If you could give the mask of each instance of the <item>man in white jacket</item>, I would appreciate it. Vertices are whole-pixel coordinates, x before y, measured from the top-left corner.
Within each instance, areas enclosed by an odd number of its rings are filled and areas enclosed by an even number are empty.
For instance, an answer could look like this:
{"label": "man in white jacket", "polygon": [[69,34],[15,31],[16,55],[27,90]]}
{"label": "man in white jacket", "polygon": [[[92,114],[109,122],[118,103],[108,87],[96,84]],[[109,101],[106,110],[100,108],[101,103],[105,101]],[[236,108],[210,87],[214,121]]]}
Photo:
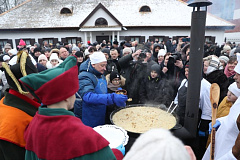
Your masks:
{"label": "man in white jacket", "polygon": [[[236,146],[240,142],[235,142],[239,134],[239,129],[237,123],[237,119],[240,113],[240,99],[239,96],[236,102],[235,102],[231,108],[229,113],[228,116],[222,117],[218,119],[217,119],[216,123],[213,127],[218,129],[215,136],[215,152],[214,156],[215,160],[232,160],[237,159],[239,155],[236,150]],[[237,57],[238,63],[234,70],[236,71],[236,75],[234,77],[235,80],[238,88],[240,89],[240,54],[237,54]],[[204,155],[203,160],[209,160],[210,158],[210,144],[207,150]],[[238,141],[240,140],[238,137]],[[237,150],[239,149],[238,147]]]}

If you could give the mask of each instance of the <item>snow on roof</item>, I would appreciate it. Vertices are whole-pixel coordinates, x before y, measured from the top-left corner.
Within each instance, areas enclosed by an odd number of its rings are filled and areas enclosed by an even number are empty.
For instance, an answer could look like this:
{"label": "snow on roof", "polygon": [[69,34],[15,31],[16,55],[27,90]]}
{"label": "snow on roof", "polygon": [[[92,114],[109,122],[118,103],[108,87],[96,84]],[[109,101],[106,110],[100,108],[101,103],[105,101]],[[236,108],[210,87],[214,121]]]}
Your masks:
{"label": "snow on roof", "polygon": [[[0,14],[0,22],[4,22],[0,24],[0,29],[14,29],[45,28],[59,28],[78,27],[82,22],[94,9],[100,2],[110,11],[115,18],[121,22],[123,26],[129,27],[140,26],[174,26],[172,27],[179,26],[189,27],[191,24],[191,19],[192,7],[188,7],[187,4],[179,0],[140,0],[136,1],[116,0],[77,0],[73,1],[67,0],[28,0],[24,4],[17,7],[4,13]],[[230,27],[235,25],[222,19],[216,17],[208,13],[206,22],[206,26],[213,26]],[[61,8],[72,5],[73,9],[73,14],[60,14]],[[151,8],[151,12],[139,12],[139,10],[143,5],[147,5]]]}

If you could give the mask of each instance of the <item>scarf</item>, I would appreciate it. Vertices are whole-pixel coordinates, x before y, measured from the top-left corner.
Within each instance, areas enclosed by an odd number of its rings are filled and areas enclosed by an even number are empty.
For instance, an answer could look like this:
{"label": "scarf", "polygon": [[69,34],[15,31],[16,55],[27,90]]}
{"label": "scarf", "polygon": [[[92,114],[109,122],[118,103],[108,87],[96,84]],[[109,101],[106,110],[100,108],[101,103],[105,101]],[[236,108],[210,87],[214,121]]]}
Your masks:
{"label": "scarf", "polygon": [[230,71],[228,69],[228,64],[227,64],[224,70],[224,74],[228,77],[227,78],[231,77],[231,76],[236,74],[236,72],[234,70]]}
{"label": "scarf", "polygon": [[111,90],[115,92],[117,90],[119,90],[117,89],[122,86],[120,85],[122,84],[114,85],[111,83],[109,83],[107,87]]}

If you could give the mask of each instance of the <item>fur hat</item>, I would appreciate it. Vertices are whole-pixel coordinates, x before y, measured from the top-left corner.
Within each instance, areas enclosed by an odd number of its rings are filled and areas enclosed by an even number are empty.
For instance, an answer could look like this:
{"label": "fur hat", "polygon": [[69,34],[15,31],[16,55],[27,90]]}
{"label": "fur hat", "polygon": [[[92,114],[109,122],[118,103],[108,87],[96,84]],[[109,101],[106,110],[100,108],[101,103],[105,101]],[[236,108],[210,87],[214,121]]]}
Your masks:
{"label": "fur hat", "polygon": [[100,63],[106,61],[107,61],[105,55],[101,52],[94,52],[93,54],[89,56],[90,58],[91,64],[95,64]]}
{"label": "fur hat", "polygon": [[4,49],[12,49],[11,44],[7,43],[6,43],[4,47]]}
{"label": "fur hat", "polygon": [[236,82],[232,83],[228,88],[228,90],[232,92],[236,97],[239,97],[240,95],[240,90],[237,86]]}
{"label": "fur hat", "polygon": [[37,73],[37,69],[32,62],[30,56],[25,52],[21,51],[14,57],[17,57],[17,60],[15,64],[9,67],[9,66],[7,63],[3,62],[2,65],[5,71],[5,76],[6,74],[7,81],[10,87],[11,88],[16,91],[17,91],[22,94],[27,94],[30,92],[26,92],[25,88],[19,83],[19,79],[22,77],[26,76],[33,73]]}
{"label": "fur hat", "polygon": [[132,49],[128,47],[125,47],[123,50],[123,55],[127,52],[129,52],[131,54],[132,53]]}
{"label": "fur hat", "polygon": [[19,43],[20,47],[22,44],[22,46],[26,46],[26,44],[24,40],[22,38]]}
{"label": "fur hat", "polygon": [[119,44],[118,41],[114,40],[116,41],[113,41],[113,44],[118,45]]}
{"label": "fur hat", "polygon": [[158,52],[158,57],[161,56],[165,56],[166,52],[164,49],[160,49]]}
{"label": "fur hat", "polygon": [[219,61],[218,57],[214,56],[210,56],[208,57],[209,59],[209,65],[206,72],[207,75],[213,72],[214,71],[219,70],[220,65],[220,61]]}
{"label": "fur hat", "polygon": [[[172,135],[170,131],[164,129],[158,128],[160,129],[154,129],[150,130],[145,133],[140,135],[140,136],[135,142],[129,151],[124,158],[124,160],[158,160],[156,159],[163,160],[190,160],[190,157],[182,142],[177,138]],[[151,154],[148,154],[150,150]]]}
{"label": "fur hat", "polygon": [[115,70],[111,72],[110,75],[110,81],[111,83],[114,78],[118,78],[121,79],[120,74],[119,75],[118,71]]}
{"label": "fur hat", "polygon": [[[72,56],[70,56],[65,59],[65,61],[55,68],[46,70],[38,73],[39,74],[32,74],[22,78],[20,80],[25,87],[32,93],[32,95],[42,101],[42,103],[46,105],[50,105],[64,100],[70,97],[75,94],[78,90],[79,89],[78,76],[78,72],[77,61],[76,57]],[[64,83],[65,87],[58,87],[62,85],[63,85]]]}
{"label": "fur hat", "polygon": [[226,65],[228,63],[229,59],[227,56],[221,56],[220,55],[219,60],[223,60],[225,63]]}
{"label": "fur hat", "polygon": [[38,58],[38,62],[39,64],[40,60],[44,60],[48,61],[47,57],[43,54],[41,54]]}

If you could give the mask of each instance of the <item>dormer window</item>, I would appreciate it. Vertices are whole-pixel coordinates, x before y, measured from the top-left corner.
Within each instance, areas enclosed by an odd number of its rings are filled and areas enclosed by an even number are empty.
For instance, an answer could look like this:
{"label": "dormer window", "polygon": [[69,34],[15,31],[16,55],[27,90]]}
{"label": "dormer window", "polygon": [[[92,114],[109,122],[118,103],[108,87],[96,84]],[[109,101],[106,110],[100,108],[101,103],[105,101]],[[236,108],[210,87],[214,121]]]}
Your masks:
{"label": "dormer window", "polygon": [[73,7],[71,6],[65,6],[67,7],[63,7],[60,12],[60,14],[72,14]]}
{"label": "dormer window", "polygon": [[151,12],[151,10],[149,6],[142,6],[139,11],[140,12]]}
{"label": "dormer window", "polygon": [[95,22],[95,26],[104,26],[102,25],[107,26],[108,24],[108,23],[106,19],[104,18],[98,18]]}

